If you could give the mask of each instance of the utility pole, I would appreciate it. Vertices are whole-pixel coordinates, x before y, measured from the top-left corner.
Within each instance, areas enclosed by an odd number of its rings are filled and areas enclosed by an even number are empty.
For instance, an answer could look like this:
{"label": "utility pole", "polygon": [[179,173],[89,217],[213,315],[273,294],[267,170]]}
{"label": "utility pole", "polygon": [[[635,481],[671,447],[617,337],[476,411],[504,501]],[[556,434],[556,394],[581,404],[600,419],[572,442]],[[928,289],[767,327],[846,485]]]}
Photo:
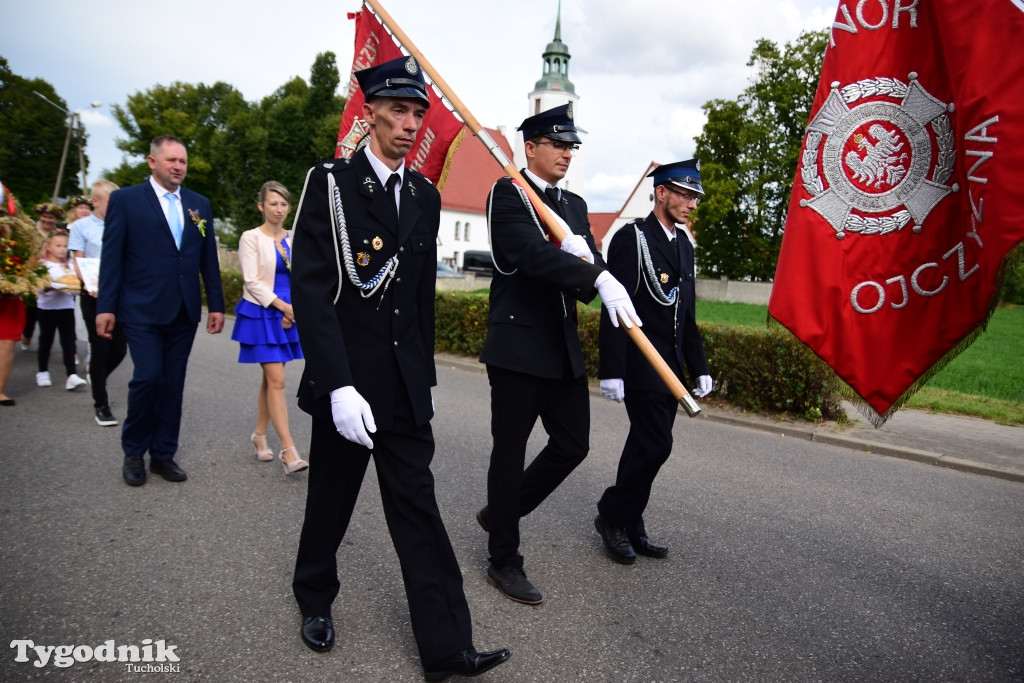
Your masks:
{"label": "utility pole", "polygon": [[[79,132],[79,144],[78,151],[83,193],[87,191],[86,185],[86,172],[83,149],[84,143],[84,127],[81,122],[80,110],[72,112],[57,104],[38,91],[33,91],[33,93],[68,116],[68,128],[51,202],[56,203],[62,181],[72,133],[77,128]],[[103,104],[98,101],[92,101],[89,106],[96,109]]]}

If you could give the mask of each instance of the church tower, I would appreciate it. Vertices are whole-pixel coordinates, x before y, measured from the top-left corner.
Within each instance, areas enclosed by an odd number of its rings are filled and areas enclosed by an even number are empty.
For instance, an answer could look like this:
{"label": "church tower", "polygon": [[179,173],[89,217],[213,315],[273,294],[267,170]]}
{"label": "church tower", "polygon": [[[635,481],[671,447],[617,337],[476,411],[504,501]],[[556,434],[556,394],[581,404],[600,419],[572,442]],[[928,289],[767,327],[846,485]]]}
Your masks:
{"label": "church tower", "polygon": [[[532,92],[528,95],[529,105],[524,118],[564,104],[571,103],[575,120],[585,123],[585,118],[580,118],[578,103],[579,98],[576,94],[574,85],[569,78],[569,68],[570,54],[567,45],[561,41],[561,4],[559,0],[558,11],[553,41],[548,44],[542,56],[543,62],[542,78],[536,82]],[[565,179],[559,183],[561,187],[582,195],[584,184],[584,163],[587,133],[580,127],[579,132],[583,143],[571,162]],[[524,145],[521,133],[515,132],[515,164],[517,168],[524,168],[526,164]]]}

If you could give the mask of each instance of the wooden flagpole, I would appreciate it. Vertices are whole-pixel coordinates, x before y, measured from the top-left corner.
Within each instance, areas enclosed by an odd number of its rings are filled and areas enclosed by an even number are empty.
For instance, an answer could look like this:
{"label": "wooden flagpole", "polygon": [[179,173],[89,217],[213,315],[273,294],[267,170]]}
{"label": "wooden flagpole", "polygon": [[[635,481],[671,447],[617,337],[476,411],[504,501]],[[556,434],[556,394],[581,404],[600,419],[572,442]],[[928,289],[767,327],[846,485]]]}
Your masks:
{"label": "wooden flagpole", "polygon": [[[541,200],[497,144],[399,26],[383,8],[377,0],[364,0],[365,4],[369,5],[408,53],[416,59],[420,66],[455,111],[501,166],[507,175],[517,181],[524,190],[550,232],[560,242],[567,234],[560,224],[552,217],[548,208]],[[679,403],[690,417],[694,417],[702,411],[694,399],[638,326],[634,324],[624,330],[637,346]]]}

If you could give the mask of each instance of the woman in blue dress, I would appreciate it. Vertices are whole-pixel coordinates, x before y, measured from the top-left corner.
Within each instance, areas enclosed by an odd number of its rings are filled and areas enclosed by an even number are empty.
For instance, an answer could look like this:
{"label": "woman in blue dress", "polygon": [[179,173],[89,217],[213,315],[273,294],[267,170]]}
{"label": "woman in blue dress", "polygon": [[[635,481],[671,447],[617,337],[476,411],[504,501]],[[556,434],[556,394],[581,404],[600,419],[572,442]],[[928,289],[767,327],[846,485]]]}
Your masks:
{"label": "woman in blue dress", "polygon": [[283,224],[290,208],[289,191],[280,183],[268,180],[260,189],[258,206],[264,217],[263,224],[242,234],[239,241],[238,255],[244,283],[243,296],[234,309],[236,315],[232,338],[240,343],[239,363],[260,363],[263,375],[258,397],[257,423],[251,439],[255,455],[259,461],[270,461],[274,457],[267,440],[267,422],[272,422],[282,445],[279,455],[286,475],[307,469],[309,464],[299,456],[289,429],[285,385],[285,363],[302,357],[290,296],[291,232],[284,229]]}

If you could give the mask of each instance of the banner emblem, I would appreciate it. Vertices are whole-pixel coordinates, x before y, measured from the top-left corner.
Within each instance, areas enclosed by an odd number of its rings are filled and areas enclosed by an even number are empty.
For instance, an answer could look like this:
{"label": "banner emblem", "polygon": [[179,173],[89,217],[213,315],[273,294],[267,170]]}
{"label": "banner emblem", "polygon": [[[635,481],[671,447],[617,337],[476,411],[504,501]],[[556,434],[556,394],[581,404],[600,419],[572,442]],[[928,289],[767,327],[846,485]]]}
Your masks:
{"label": "banner emblem", "polygon": [[913,221],[912,232],[921,233],[927,216],[944,197],[959,190],[958,184],[946,185],[953,172],[956,150],[951,123],[947,114],[955,108],[930,95],[919,82],[916,72],[910,72],[908,84],[892,78],[881,77],[862,80],[842,87],[834,81],[827,99],[807,128],[801,162],[800,175],[803,186],[812,198],[800,200],[800,207],[813,209],[829,223],[840,241],[850,232],[865,235],[882,235],[900,231]]}

